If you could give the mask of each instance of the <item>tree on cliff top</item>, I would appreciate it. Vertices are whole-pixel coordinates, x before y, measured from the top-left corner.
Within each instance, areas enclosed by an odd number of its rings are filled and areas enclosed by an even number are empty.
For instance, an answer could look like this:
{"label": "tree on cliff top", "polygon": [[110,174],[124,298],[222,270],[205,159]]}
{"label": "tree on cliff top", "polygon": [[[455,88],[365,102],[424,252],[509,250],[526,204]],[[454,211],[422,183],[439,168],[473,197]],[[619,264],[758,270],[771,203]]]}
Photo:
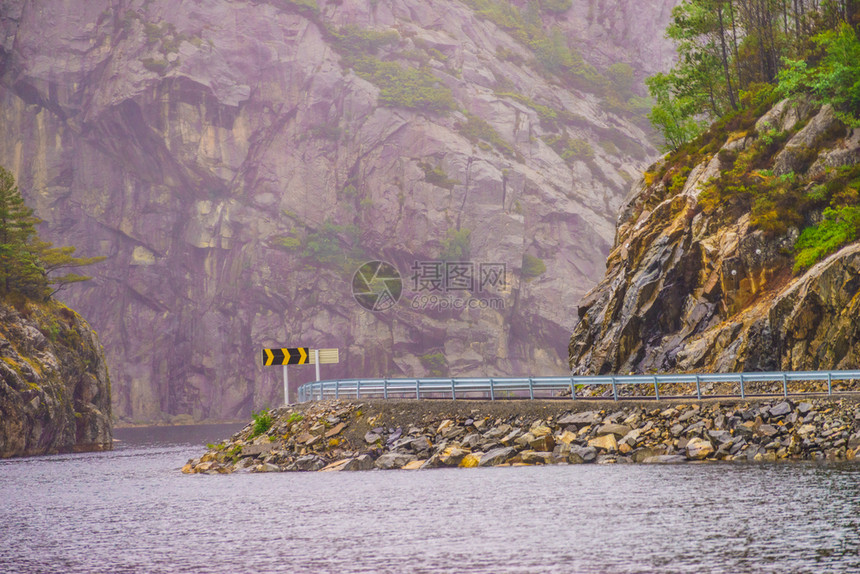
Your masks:
{"label": "tree on cliff top", "polygon": [[40,221],[26,205],[11,174],[0,165],[0,292],[4,295],[16,293],[35,299],[47,299],[68,284],[88,280],[88,277],[73,273],[57,274],[60,270],[80,267],[104,260],[104,257],[79,258],[73,256],[75,247],[54,247],[51,243],[40,240],[35,227]]}
{"label": "tree on cliff top", "polygon": [[779,85],[782,94],[811,93],[818,103],[831,103],[841,114],[840,118],[854,126],[859,122],[860,62],[857,57],[860,46],[860,0],[683,0],[672,10],[672,20],[665,33],[676,42],[678,61],[670,73],[658,75],[647,82],[652,95],[657,101],[649,117],[663,135],[670,150],[694,139],[707,123],[737,112],[769,86]]}

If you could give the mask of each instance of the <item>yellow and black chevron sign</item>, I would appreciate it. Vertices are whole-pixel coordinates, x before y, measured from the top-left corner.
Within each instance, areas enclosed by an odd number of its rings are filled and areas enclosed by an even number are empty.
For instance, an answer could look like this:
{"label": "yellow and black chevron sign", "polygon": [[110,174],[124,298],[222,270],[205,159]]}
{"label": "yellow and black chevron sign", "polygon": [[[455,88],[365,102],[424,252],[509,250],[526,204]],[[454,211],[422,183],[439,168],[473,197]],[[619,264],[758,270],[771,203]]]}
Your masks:
{"label": "yellow and black chevron sign", "polygon": [[304,347],[298,348],[263,349],[262,354],[263,366],[302,364],[309,364],[308,356],[309,358],[308,348]]}

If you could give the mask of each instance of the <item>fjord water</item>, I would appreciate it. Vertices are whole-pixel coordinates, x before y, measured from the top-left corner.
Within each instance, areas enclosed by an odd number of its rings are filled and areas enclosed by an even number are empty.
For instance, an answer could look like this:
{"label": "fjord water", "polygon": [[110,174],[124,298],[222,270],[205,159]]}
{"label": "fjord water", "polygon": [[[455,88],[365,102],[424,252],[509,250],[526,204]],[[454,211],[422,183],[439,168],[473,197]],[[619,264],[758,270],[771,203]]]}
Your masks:
{"label": "fjord water", "polygon": [[217,442],[239,428],[222,426],[118,429],[114,435],[121,440],[113,452],[61,455],[0,461],[0,572],[290,572],[483,572],[487,573],[584,572],[860,572],[860,464],[789,464],[601,465],[371,472],[184,475],[178,471],[188,458],[202,454],[204,442]]}

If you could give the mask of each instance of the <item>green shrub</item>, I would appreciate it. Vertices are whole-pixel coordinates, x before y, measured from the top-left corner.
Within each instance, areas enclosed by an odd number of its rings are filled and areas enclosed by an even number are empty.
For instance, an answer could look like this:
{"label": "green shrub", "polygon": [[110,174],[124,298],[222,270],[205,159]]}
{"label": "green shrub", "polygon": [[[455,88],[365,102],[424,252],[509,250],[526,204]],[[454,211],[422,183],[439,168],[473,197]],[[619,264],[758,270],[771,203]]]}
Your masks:
{"label": "green shrub", "polygon": [[565,12],[571,8],[572,4],[572,0],[539,0],[541,10],[553,13],[560,14]]}
{"label": "green shrub", "polygon": [[524,279],[529,280],[537,277],[546,272],[546,266],[544,260],[529,254],[524,254],[522,262],[522,274]]}
{"label": "green shrub", "polygon": [[319,10],[316,0],[280,0],[282,7],[288,10],[294,10],[299,13],[310,16],[314,16],[318,14]]}
{"label": "green shrub", "polygon": [[[534,10],[535,4],[528,3],[525,10],[521,11],[511,3],[501,0],[464,0],[465,4],[472,8],[478,16],[491,21],[535,54],[538,72],[554,75],[569,86],[603,94],[608,83],[594,68],[585,62],[577,52],[571,49],[564,34],[558,26],[552,26],[548,33],[544,28],[540,15]],[[567,10],[568,0],[542,0],[538,6],[541,10],[558,13]]]}
{"label": "green shrub", "polygon": [[450,229],[448,230],[446,239],[442,243],[442,251],[439,258],[444,261],[467,261],[470,256],[470,244],[471,230],[463,228],[458,230]]}
{"label": "green shrub", "polygon": [[141,61],[145,69],[151,71],[160,75],[164,74],[168,69],[170,65],[167,60],[150,58],[145,58],[141,60]]}
{"label": "green shrub", "polygon": [[379,31],[363,28],[350,24],[330,33],[334,37],[336,49],[347,57],[355,57],[359,55],[374,55],[381,47],[399,42],[399,34],[394,30]]}
{"label": "green shrub", "polygon": [[357,249],[360,233],[357,227],[353,225],[337,225],[327,221],[318,230],[308,234],[303,252],[304,257],[316,260],[321,263],[340,263],[351,252]]}
{"label": "green shrub", "polygon": [[293,236],[284,236],[276,239],[276,245],[280,247],[289,251],[295,251],[301,248],[302,244],[301,239],[297,237]]}
{"label": "green shrub", "polygon": [[477,143],[483,141],[489,144],[507,157],[514,159],[520,159],[520,157],[511,145],[505,141],[497,131],[487,122],[481,118],[466,112],[467,119],[466,123],[458,123],[456,126],[457,131],[472,142]]}
{"label": "green shrub", "polygon": [[811,63],[818,59],[817,65],[811,65],[803,60],[787,60],[786,67],[779,74],[778,93],[782,95],[795,95],[801,93],[811,93],[818,104],[830,103],[834,108],[838,117],[848,124],[856,127],[860,125],[860,40],[851,25],[843,23],[839,28],[823,32],[811,38],[818,47],[818,53],[809,58]]}
{"label": "green shrub", "polygon": [[456,185],[460,183],[459,181],[449,178],[442,168],[434,166],[424,162],[420,162],[418,165],[425,172],[425,181],[435,186],[450,190]]}
{"label": "green shrub", "polygon": [[252,412],[252,421],[253,419],[251,434],[249,438],[253,438],[267,432],[271,427],[273,423],[273,419],[267,408],[257,412]]}
{"label": "green shrub", "polygon": [[395,62],[383,61],[371,56],[364,56],[348,60],[356,74],[380,88],[379,104],[442,114],[456,108],[456,103],[450,89],[440,83],[427,68],[416,69],[404,67]]}
{"label": "green shrub", "polygon": [[593,149],[587,141],[579,138],[571,138],[564,132],[563,134],[544,137],[544,141],[563,159],[569,164],[571,164],[578,160],[585,160],[593,157],[594,153]]}
{"label": "green shrub", "polygon": [[429,375],[435,377],[440,377],[445,375],[448,366],[447,361],[443,353],[439,352],[422,355],[419,359],[422,364],[427,370]]}
{"label": "green shrub", "polygon": [[824,219],[818,224],[804,229],[795,246],[795,258],[794,271],[798,272],[808,268],[846,244],[857,239],[860,228],[860,207],[854,206],[849,206],[836,210],[829,208],[824,210]]}
{"label": "green shrub", "polygon": [[537,112],[541,122],[541,125],[548,129],[555,129],[559,116],[559,111],[551,107],[536,103],[530,98],[522,94],[508,90],[502,91],[496,90],[496,95],[500,97],[508,97],[531,108]]}

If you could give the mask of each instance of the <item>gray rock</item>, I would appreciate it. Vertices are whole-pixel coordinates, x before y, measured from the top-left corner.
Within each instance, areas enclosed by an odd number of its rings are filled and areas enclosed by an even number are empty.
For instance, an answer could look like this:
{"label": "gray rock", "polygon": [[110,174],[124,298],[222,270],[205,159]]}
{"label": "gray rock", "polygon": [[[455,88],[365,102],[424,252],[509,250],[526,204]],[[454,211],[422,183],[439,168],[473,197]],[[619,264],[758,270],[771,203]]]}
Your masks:
{"label": "gray rock", "polygon": [[731,442],[733,438],[729,432],[720,430],[709,430],[707,434],[711,438],[721,444]]}
{"label": "gray rock", "polygon": [[465,448],[472,449],[476,448],[481,443],[483,439],[481,435],[477,433],[470,433],[463,438],[460,442],[461,446]]}
{"label": "gray rock", "polygon": [[377,458],[375,462],[376,469],[377,468],[385,470],[394,469],[398,469],[410,462],[417,460],[416,456],[410,454],[396,453],[386,453]]}
{"label": "gray rock", "polygon": [[373,458],[367,454],[363,454],[350,460],[342,469],[346,471],[362,471],[371,470],[375,467]]}
{"label": "gray rock", "polygon": [[619,439],[625,436],[632,430],[630,426],[624,425],[615,424],[609,423],[611,424],[605,424],[601,426],[597,429],[596,436],[602,436],[608,434],[613,434]]}
{"label": "gray rock", "polygon": [[782,417],[792,412],[792,406],[789,402],[785,401],[770,408],[769,411],[770,416],[775,418]]}
{"label": "gray rock", "polygon": [[493,428],[483,434],[483,438],[486,439],[498,440],[510,433],[512,429],[511,425],[505,424]]}
{"label": "gray rock", "polygon": [[648,464],[665,464],[686,463],[688,459],[684,456],[680,455],[659,455],[653,456],[643,459],[641,463]]}
{"label": "gray rock", "polygon": [[564,416],[557,422],[561,426],[565,426],[569,425],[581,427],[593,424],[600,421],[599,413],[595,411],[586,411],[584,412],[572,413]]}
{"label": "gray rock", "polygon": [[483,455],[478,466],[495,466],[505,462],[516,454],[516,449],[512,447],[501,447],[490,450]]}
{"label": "gray rock", "polygon": [[308,471],[317,471],[325,467],[327,463],[318,456],[310,454],[299,457],[291,466],[291,470]]}
{"label": "gray rock", "polygon": [[400,439],[403,433],[402,428],[398,427],[397,429],[393,431],[386,441],[389,446],[394,443]]}
{"label": "gray rock", "polygon": [[687,444],[685,448],[687,457],[696,460],[702,460],[713,454],[715,451],[712,444],[708,440],[700,438],[692,438]]}
{"label": "gray rock", "polygon": [[381,440],[382,438],[381,434],[374,432],[369,431],[365,435],[364,439],[367,444],[374,444]]}
{"label": "gray rock", "polygon": [[585,463],[591,463],[595,461],[597,457],[597,451],[594,447],[573,445],[572,444],[569,459],[572,463],[574,456],[578,457]]}

